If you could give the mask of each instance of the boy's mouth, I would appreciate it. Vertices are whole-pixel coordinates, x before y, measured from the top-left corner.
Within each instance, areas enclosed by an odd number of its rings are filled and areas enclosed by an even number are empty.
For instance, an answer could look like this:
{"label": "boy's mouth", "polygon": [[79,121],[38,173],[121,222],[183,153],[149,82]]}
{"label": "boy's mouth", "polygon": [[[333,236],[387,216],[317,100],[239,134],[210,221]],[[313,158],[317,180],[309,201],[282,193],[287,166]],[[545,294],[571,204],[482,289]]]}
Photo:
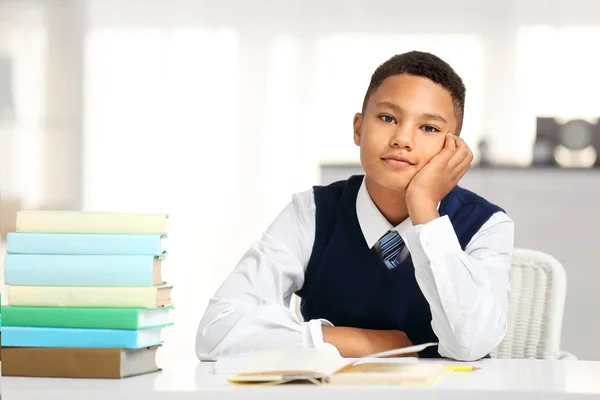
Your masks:
{"label": "boy's mouth", "polygon": [[388,155],[383,157],[380,159],[389,166],[396,169],[401,168],[406,168],[414,165],[414,162],[408,158],[403,156],[397,155]]}

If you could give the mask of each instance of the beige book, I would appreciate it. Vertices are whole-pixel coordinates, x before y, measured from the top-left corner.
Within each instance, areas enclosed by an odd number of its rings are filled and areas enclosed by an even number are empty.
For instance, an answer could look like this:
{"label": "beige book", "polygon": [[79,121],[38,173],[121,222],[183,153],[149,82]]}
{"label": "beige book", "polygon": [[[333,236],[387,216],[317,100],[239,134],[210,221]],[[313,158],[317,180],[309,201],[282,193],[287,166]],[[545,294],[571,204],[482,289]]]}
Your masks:
{"label": "beige book", "polygon": [[16,232],[56,233],[94,233],[117,234],[167,234],[166,223],[168,215],[159,213],[127,213],[105,212],[77,211],[53,210],[22,210],[17,213],[16,220]]}
{"label": "beige book", "polygon": [[159,286],[139,287],[70,287],[48,286],[8,286],[8,304],[12,306],[61,307],[65,307],[141,308],[152,309],[171,306],[171,295],[172,287],[165,284]]}
{"label": "beige book", "polygon": [[442,365],[431,363],[401,363],[365,362],[365,360],[418,352],[437,343],[427,343],[420,345],[407,347],[375,354],[349,361],[340,356],[335,349],[313,349],[297,348],[261,351],[255,354],[246,365],[234,375],[228,378],[229,382],[237,384],[262,384],[273,385],[294,382],[309,382],[317,384],[394,384],[423,386],[434,384],[451,372]]}

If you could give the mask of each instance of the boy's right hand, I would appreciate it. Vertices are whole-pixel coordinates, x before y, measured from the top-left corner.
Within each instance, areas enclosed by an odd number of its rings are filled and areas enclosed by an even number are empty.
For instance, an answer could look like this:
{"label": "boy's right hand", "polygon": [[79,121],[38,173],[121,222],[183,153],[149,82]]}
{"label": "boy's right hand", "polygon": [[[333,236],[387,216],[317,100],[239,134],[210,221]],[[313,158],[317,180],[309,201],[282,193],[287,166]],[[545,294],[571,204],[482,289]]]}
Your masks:
{"label": "boy's right hand", "polygon": [[444,145],[440,152],[436,155],[412,178],[406,191],[406,204],[409,215],[414,225],[425,224],[439,217],[437,208],[442,199],[455,187],[470,167],[473,157],[472,151],[463,139],[448,132],[445,138]]}
{"label": "boy's right hand", "polygon": [[[407,347],[413,345],[404,332],[397,330],[378,330],[344,327],[335,327],[323,326],[322,329],[324,342],[329,343],[335,346],[343,357],[357,358],[384,351]],[[409,353],[401,356],[408,357],[418,357],[418,353]]]}

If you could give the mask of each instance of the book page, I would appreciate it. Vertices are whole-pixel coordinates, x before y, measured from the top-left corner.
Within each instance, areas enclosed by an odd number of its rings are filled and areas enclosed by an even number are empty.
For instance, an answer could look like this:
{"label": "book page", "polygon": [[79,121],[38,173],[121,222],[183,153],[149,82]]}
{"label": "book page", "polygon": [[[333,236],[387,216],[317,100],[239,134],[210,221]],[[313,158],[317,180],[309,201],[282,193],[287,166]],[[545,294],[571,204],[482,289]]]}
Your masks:
{"label": "book page", "polygon": [[351,362],[347,362],[341,367],[335,371],[335,373],[344,372],[361,363],[362,360],[377,358],[388,357],[398,355],[413,353],[417,353],[423,350],[428,347],[433,346],[439,343],[429,342],[431,343],[427,343],[396,349],[390,350],[372,354],[362,357],[358,358]]}
{"label": "book page", "polygon": [[351,369],[354,365],[359,363],[363,360],[375,358],[406,354],[418,352],[437,343],[428,343],[372,354],[350,361],[340,356],[337,350],[331,348],[315,349],[298,348],[262,351],[255,354],[237,373],[238,376],[263,374],[277,375],[304,374],[309,374],[313,373],[325,376],[329,376],[339,372],[344,372]]}
{"label": "book page", "polygon": [[348,363],[347,361],[338,354],[336,350],[328,348],[320,349],[292,348],[294,349],[289,349],[261,351],[251,358],[249,362],[240,369],[237,374],[237,376],[259,374],[282,375],[299,374],[315,374],[328,376]]}
{"label": "book page", "polygon": [[[213,374],[237,374],[251,359],[255,353],[247,353],[233,356],[221,356],[216,359],[214,363]],[[375,363],[400,363],[404,364],[409,363],[418,363],[419,359],[415,357],[390,357],[386,358],[343,358],[347,362],[354,362],[354,364]]]}

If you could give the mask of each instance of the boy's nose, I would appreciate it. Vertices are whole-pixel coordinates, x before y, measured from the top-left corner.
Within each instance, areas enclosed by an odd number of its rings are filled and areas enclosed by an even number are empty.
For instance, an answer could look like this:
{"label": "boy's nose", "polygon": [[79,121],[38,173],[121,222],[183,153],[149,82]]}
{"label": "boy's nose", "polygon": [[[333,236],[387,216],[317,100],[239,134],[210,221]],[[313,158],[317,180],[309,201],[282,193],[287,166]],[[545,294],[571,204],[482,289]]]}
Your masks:
{"label": "boy's nose", "polygon": [[393,147],[410,148],[411,150],[414,146],[414,138],[415,134],[414,134],[413,130],[407,127],[399,127],[395,130],[395,134],[392,136],[390,144]]}

